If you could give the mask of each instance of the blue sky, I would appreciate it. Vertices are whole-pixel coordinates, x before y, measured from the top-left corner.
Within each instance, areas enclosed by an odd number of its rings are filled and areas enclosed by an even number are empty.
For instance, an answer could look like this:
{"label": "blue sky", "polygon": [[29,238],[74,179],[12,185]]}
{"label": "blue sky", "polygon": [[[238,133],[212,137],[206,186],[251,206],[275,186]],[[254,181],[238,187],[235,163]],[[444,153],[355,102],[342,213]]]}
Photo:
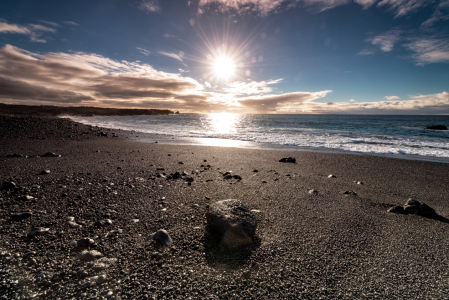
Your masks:
{"label": "blue sky", "polygon": [[399,114],[449,114],[449,0],[270,0],[207,0],[61,1],[15,1],[0,2],[0,101],[4,103],[147,108],[166,108],[183,112]]}

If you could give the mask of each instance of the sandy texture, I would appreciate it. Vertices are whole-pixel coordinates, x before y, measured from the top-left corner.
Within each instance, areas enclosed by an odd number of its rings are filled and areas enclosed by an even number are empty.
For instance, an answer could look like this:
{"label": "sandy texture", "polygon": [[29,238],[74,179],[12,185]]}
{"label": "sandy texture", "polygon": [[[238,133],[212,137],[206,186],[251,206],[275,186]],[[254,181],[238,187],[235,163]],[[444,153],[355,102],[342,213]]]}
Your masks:
{"label": "sandy texture", "polygon": [[[0,274],[0,299],[28,299],[32,296],[44,299],[98,299],[102,297],[112,299],[438,299],[445,299],[449,293],[449,225],[445,216],[449,216],[449,164],[356,155],[172,145],[129,141],[123,132],[94,128],[59,119],[0,116],[0,182],[15,182],[16,189],[0,190],[0,248],[2,263]],[[209,204],[223,199],[238,199],[257,211],[258,226],[252,248],[231,252],[218,247],[205,228],[205,213]],[[431,219],[415,215],[403,215],[386,212],[391,206],[403,204],[411,197],[425,203],[436,210],[440,217]],[[144,238],[160,229],[166,229],[174,242],[168,249]],[[90,262],[81,261],[79,254],[86,250],[100,252],[103,257]],[[194,180],[189,184],[185,179],[172,180],[157,176],[184,172]],[[10,216],[29,208],[33,214],[28,218],[14,222]],[[85,247],[71,247],[70,242],[89,237],[95,244]],[[26,235],[35,227],[50,228],[48,231],[30,238]],[[80,228],[67,226],[66,217],[73,217]],[[243,179],[222,179],[227,170]],[[295,157],[297,163],[280,163],[282,157]],[[62,157],[40,157],[47,152],[57,153]],[[26,155],[30,157],[6,157],[13,154]],[[41,174],[43,170],[50,170],[50,174]]]}

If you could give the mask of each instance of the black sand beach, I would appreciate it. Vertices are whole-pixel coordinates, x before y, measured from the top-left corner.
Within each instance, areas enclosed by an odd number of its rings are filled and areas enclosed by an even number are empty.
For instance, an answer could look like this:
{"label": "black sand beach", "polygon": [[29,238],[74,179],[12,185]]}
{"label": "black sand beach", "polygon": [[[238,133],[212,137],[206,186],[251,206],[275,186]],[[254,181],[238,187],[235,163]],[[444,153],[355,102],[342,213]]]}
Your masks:
{"label": "black sand beach", "polygon": [[[247,149],[137,142],[127,138],[131,133],[88,126],[57,118],[0,115],[0,182],[4,184],[0,194],[0,299],[447,299],[449,292],[449,198],[449,164],[371,156],[274,150]],[[205,215],[208,204],[225,199],[238,199],[255,211],[258,222],[253,246],[237,251],[221,252],[206,232]],[[403,204],[410,198],[417,199],[435,209],[439,216],[431,218],[386,212],[390,207]],[[145,242],[146,236],[160,229],[165,229],[174,241],[171,247],[160,246],[154,241]],[[103,258],[84,263],[79,253],[85,250],[97,250]],[[160,176],[184,171],[194,180],[168,179]],[[91,246],[73,248],[70,241],[91,238]],[[227,170],[243,179],[222,179]],[[296,163],[280,163],[282,157],[296,157]],[[43,233],[30,234],[32,228],[44,227]],[[73,222],[81,226],[67,225],[66,217],[74,217]],[[57,157],[42,156],[49,152],[61,155]]]}

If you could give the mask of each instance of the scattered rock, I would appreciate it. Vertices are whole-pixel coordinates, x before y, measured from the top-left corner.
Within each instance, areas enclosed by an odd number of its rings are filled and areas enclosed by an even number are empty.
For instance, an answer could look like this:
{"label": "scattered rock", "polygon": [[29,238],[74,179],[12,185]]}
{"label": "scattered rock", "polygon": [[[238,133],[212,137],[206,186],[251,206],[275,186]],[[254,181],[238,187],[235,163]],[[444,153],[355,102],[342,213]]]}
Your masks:
{"label": "scattered rock", "polygon": [[42,170],[40,174],[43,175],[50,174],[50,170]]}
{"label": "scattered rock", "polygon": [[54,153],[50,152],[48,152],[44,154],[43,153],[42,157],[61,157],[61,155],[59,154]]}
{"label": "scattered rock", "polygon": [[238,175],[234,175],[232,176],[234,179],[241,180],[242,180],[242,177]]}
{"label": "scattered rock", "polygon": [[224,246],[232,248],[248,245],[252,243],[256,231],[257,221],[255,216],[248,207],[238,200],[234,199],[225,200],[219,201],[210,205],[206,214],[207,225],[209,230],[212,235],[221,239],[221,242]]}
{"label": "scattered rock", "polygon": [[354,196],[357,196],[357,193],[353,191],[345,191],[343,192],[342,193],[342,194]]}
{"label": "scattered rock", "polygon": [[32,216],[32,211],[28,209],[24,209],[19,213],[14,214],[11,216],[11,220],[14,221],[20,221],[28,218]]}
{"label": "scattered rock", "polygon": [[101,284],[105,282],[107,278],[107,276],[105,275],[102,275],[98,276],[98,277],[96,281],[97,284]]}
{"label": "scattered rock", "polygon": [[164,230],[162,229],[148,236],[145,240],[146,241],[152,240],[152,239],[156,241],[162,245],[166,247],[170,247],[172,244],[172,240],[168,233]]}
{"label": "scattered rock", "polygon": [[89,262],[94,261],[99,258],[103,256],[102,255],[99,251],[95,250],[83,250],[78,256],[79,259],[84,262]]}
{"label": "scattered rock", "polygon": [[438,215],[435,210],[426,204],[414,199],[410,198],[405,204],[404,206],[395,206],[388,209],[388,212],[404,214],[413,214],[422,216],[430,218],[434,218],[438,216]]}
{"label": "scattered rock", "polygon": [[98,259],[93,263],[92,268],[95,272],[99,272],[104,270],[108,268],[117,262],[117,258],[110,258],[102,257]]}
{"label": "scattered rock", "polygon": [[77,241],[77,246],[80,247],[90,247],[95,245],[95,241],[93,239],[89,238],[82,238]]}
{"label": "scattered rock", "polygon": [[228,175],[224,175],[223,179],[228,180],[228,179],[232,179],[234,177],[230,174],[226,174]]}
{"label": "scattered rock", "polygon": [[279,160],[279,162],[292,163],[296,163],[296,159],[292,157],[287,157],[289,158],[283,158]]}
{"label": "scattered rock", "polygon": [[19,197],[18,196],[17,200],[25,201],[29,201],[35,198],[33,196],[25,195],[24,195]]}
{"label": "scattered rock", "polygon": [[66,226],[69,226],[73,228],[82,228],[82,225],[79,224],[73,221],[68,221],[66,224]]}
{"label": "scattered rock", "polygon": [[444,125],[431,125],[429,126],[424,126],[423,129],[438,130],[448,130],[448,128]]}
{"label": "scattered rock", "polygon": [[315,195],[318,194],[318,191],[314,189],[310,189],[312,190],[309,190],[309,194]]}
{"label": "scattered rock", "polygon": [[2,185],[1,190],[8,190],[13,189],[17,187],[15,183],[11,181],[12,182],[5,181],[7,182],[3,182]]}
{"label": "scattered rock", "polygon": [[336,178],[336,176],[331,174],[332,175],[328,175],[328,178]]}
{"label": "scattered rock", "polygon": [[33,228],[28,232],[27,237],[32,238],[36,236],[42,235],[48,233],[50,229],[49,228],[39,227],[35,227],[37,228]]}

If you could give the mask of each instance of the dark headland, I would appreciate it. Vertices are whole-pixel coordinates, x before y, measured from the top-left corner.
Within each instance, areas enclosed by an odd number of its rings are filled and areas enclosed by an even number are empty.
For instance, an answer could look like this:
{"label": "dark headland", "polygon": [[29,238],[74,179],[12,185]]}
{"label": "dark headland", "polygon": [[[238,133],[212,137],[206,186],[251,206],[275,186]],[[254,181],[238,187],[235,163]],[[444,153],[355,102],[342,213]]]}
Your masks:
{"label": "dark headland", "polygon": [[[0,114],[0,299],[446,299],[449,294],[449,222],[449,164],[371,156],[275,150],[245,149],[140,142],[128,140],[129,132],[93,127],[58,118]],[[252,243],[239,249],[220,248],[206,229],[206,214],[211,204],[224,199],[236,199],[252,210],[257,220],[257,226]],[[410,197],[434,209],[438,216],[388,212],[389,208],[404,205]],[[296,159],[286,163],[278,161],[289,156]],[[165,239],[165,246],[158,244],[157,239]]]}
{"label": "dark headland", "polygon": [[0,113],[20,115],[37,116],[62,116],[66,115],[87,116],[124,116],[147,115],[166,115],[178,113],[167,109],[135,109],[91,107],[81,106],[77,107],[73,106],[68,107],[54,106],[50,106],[16,105],[0,103]]}

